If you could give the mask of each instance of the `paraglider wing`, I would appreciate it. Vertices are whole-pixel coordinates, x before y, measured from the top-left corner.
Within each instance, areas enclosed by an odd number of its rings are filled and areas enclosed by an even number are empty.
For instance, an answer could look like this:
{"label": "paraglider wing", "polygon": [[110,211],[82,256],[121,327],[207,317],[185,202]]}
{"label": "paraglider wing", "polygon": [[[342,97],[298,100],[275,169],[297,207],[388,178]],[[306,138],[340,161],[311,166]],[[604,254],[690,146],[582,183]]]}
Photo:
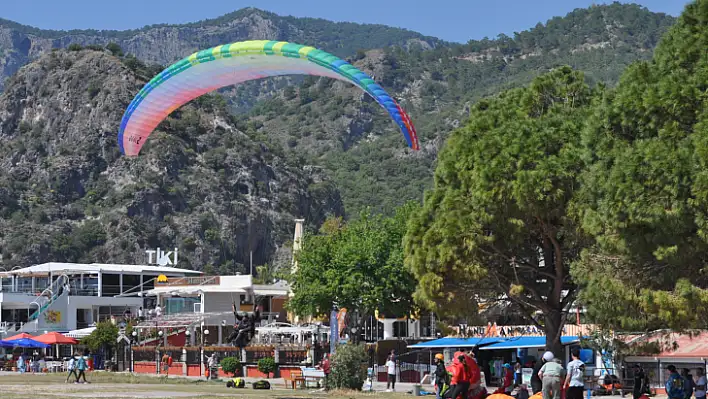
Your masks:
{"label": "paraglider wing", "polygon": [[389,114],[401,130],[409,146],[415,150],[419,149],[416,131],[409,117],[396,101],[366,74],[350,64],[328,53],[312,47],[284,42],[260,40],[232,43],[197,52],[165,69],[144,86],[129,105],[122,119],[118,139],[121,152],[128,156],[136,156],[154,129],[173,111],[195,98],[220,88],[251,80],[282,75],[309,75],[329,77],[354,84],[374,98]]}

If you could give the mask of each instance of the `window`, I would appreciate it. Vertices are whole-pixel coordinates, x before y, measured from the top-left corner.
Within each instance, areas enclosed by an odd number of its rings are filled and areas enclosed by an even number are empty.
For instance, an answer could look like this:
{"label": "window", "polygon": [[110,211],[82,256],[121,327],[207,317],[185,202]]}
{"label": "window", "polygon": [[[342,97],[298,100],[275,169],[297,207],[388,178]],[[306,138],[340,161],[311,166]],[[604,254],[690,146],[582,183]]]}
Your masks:
{"label": "window", "polygon": [[102,296],[114,296],[120,294],[120,276],[117,274],[103,274],[102,279]]}

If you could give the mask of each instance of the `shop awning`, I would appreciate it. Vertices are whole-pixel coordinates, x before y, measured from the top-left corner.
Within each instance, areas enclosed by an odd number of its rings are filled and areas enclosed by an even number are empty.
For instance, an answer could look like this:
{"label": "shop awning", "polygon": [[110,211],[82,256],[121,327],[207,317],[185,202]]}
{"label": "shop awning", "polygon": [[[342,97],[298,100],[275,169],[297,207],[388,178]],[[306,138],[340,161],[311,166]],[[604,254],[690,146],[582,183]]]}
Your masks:
{"label": "shop awning", "polygon": [[430,341],[422,342],[407,346],[410,348],[416,348],[420,349],[431,348],[445,348],[449,347],[454,348],[470,348],[497,343],[505,339],[497,337],[469,338],[455,338],[447,337]]}
{"label": "shop awning", "polygon": [[79,339],[84,338],[88,336],[95,330],[96,330],[96,327],[90,327],[86,328],[75,330],[70,331],[64,335],[71,338]]}
{"label": "shop awning", "polygon": [[[520,337],[506,338],[499,342],[480,348],[480,350],[503,350],[525,348],[542,348],[546,346],[546,336],[532,336],[530,337]],[[567,345],[577,343],[581,340],[576,336],[564,336],[560,338],[563,345]]]}

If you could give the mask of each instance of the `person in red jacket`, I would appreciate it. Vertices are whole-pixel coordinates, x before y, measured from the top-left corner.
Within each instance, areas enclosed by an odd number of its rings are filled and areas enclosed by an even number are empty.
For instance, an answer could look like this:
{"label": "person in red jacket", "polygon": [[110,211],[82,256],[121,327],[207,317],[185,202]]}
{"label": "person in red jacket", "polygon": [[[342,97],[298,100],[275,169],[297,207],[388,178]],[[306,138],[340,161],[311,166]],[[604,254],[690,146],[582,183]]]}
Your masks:
{"label": "person in red jacket", "polygon": [[467,367],[469,386],[467,398],[470,399],[481,399],[487,396],[487,392],[485,388],[481,385],[481,371],[476,361],[472,352],[468,352],[470,353],[465,354],[465,364]]}
{"label": "person in red jacket", "polygon": [[465,364],[465,356],[460,352],[456,352],[452,364],[448,369],[452,374],[450,386],[450,399],[456,399],[460,398],[465,399],[469,388],[469,378]]}

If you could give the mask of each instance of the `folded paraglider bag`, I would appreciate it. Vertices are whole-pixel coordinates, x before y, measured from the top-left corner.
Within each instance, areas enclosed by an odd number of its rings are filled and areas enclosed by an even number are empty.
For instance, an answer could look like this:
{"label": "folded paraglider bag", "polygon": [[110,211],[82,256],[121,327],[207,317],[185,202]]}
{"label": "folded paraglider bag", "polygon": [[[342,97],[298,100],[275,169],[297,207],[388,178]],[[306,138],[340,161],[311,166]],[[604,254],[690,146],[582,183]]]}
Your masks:
{"label": "folded paraglider bag", "polygon": [[258,390],[269,390],[270,388],[270,384],[269,382],[264,380],[260,380],[260,381],[255,382],[251,385],[253,385],[253,389]]}
{"label": "folded paraglider bag", "polygon": [[234,378],[231,380],[227,381],[226,387],[230,388],[244,388],[245,386],[245,381],[241,378]]}

